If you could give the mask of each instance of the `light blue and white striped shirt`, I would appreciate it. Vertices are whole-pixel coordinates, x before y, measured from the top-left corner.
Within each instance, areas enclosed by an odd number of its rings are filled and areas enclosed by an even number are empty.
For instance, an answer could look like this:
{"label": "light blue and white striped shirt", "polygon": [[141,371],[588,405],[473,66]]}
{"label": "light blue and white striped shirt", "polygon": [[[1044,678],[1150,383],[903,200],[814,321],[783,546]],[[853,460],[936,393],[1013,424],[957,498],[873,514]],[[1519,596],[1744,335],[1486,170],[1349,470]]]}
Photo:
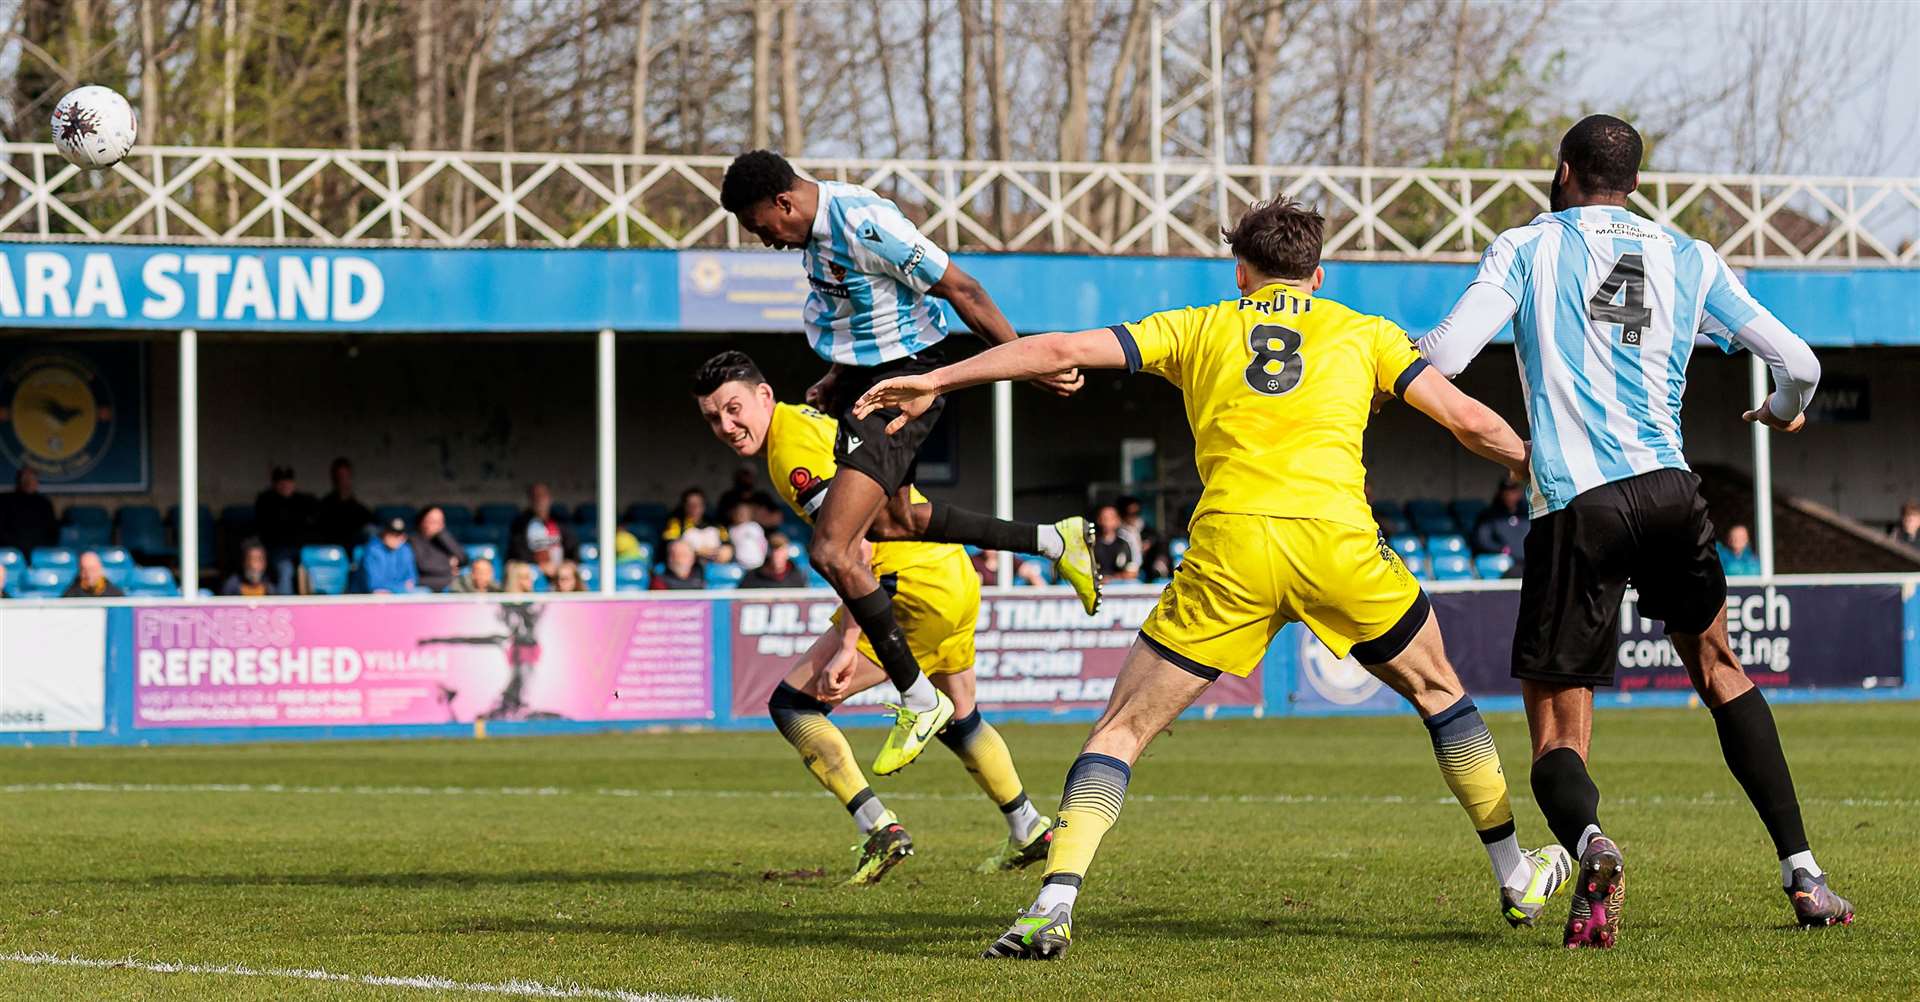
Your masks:
{"label": "light blue and white striped shirt", "polygon": [[1586,206],[1538,215],[1530,224],[1501,233],[1484,255],[1474,282],[1449,317],[1418,345],[1430,362],[1449,376],[1457,375],[1511,318],[1532,440],[1531,508],[1534,518],[1565,507],[1586,490],[1662,468],[1686,469],[1680,421],[1688,360],[1701,333],[1728,352],[1743,344],[1771,366],[1777,387],[1768,404],[1774,415],[1789,420],[1804,410],[1818,381],[1819,366],[1810,348],[1756,301],[1711,246],[1615,206]]}
{"label": "light blue and white striped shirt", "polygon": [[862,186],[821,180],[818,207],[803,259],[811,288],[803,313],[806,334],[815,351],[829,362],[871,367],[916,354],[946,338],[948,331],[943,308],[925,295],[947,270],[949,256],[920,233],[893,202]]}

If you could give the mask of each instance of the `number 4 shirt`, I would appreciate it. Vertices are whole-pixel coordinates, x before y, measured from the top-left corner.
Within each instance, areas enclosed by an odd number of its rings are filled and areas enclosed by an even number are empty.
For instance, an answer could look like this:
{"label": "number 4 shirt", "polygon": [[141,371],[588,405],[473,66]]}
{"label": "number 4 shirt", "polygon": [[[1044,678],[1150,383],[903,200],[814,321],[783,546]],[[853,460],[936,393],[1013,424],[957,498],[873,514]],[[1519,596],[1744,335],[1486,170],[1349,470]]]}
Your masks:
{"label": "number 4 shirt", "polygon": [[1181,389],[1204,490],[1194,518],[1214,512],[1320,519],[1369,530],[1376,526],[1364,494],[1363,438],[1376,394],[1400,394],[1426,365],[1401,329],[1382,317],[1366,315],[1282,283],[1273,283],[1245,296],[1210,305],[1154,313],[1139,322],[1112,326],[1132,370],[1160,375]]}

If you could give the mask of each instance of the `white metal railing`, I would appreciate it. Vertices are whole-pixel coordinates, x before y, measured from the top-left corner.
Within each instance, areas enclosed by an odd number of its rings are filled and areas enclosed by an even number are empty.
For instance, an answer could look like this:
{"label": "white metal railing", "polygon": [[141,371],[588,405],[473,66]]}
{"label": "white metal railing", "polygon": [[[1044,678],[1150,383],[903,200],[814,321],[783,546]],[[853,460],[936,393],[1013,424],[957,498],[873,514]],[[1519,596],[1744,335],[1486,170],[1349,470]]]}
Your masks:
{"label": "white metal railing", "polygon": [[[89,174],[64,162],[49,144],[0,143],[0,239],[269,244],[574,247],[738,247],[743,234],[719,205],[719,184],[729,158],[267,148],[142,147],[109,171]],[[796,163],[815,176],[855,181],[890,195],[942,245],[963,250],[1130,254],[1220,255],[1217,227],[1231,207],[1284,192],[1315,205],[1328,215],[1330,259],[1472,261],[1499,230],[1526,221],[1547,205],[1545,172],[1485,169],[1219,165],[1196,161],[1073,163],[802,158]],[[1920,178],[1646,174],[1632,202],[1637,211],[1713,242],[1731,262],[1751,266],[1823,264],[1912,266],[1920,262]]]}

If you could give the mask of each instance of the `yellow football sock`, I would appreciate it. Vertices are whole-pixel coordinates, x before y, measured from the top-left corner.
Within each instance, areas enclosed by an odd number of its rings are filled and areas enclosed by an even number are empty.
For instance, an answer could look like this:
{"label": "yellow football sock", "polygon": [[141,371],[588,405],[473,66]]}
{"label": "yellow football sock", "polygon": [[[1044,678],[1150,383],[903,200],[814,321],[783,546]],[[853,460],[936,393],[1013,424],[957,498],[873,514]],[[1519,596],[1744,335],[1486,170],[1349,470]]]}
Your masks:
{"label": "yellow football sock", "polygon": [[1043,879],[1052,883],[1057,877],[1072,878],[1075,883],[1086,874],[1105,834],[1117,820],[1130,776],[1130,767],[1114,757],[1093,753],[1082,753],[1069,771]]}
{"label": "yellow football sock", "polygon": [[967,717],[954,719],[937,737],[958,757],[984,793],[1003,809],[1021,800],[1024,790],[1008,747],[996,730],[982,719],[976,707]]}
{"label": "yellow football sock", "polygon": [[849,744],[840,729],[828,719],[829,706],[782,682],[769,701],[769,711],[781,734],[800,754],[807,768],[823,786],[836,796],[843,806],[851,806],[858,795],[868,789],[868,784]]}
{"label": "yellow football sock", "polygon": [[1463,697],[1459,702],[1427,720],[1437,760],[1444,778],[1485,842],[1503,839],[1513,833],[1514,825],[1507,784],[1491,734],[1470,698]]}

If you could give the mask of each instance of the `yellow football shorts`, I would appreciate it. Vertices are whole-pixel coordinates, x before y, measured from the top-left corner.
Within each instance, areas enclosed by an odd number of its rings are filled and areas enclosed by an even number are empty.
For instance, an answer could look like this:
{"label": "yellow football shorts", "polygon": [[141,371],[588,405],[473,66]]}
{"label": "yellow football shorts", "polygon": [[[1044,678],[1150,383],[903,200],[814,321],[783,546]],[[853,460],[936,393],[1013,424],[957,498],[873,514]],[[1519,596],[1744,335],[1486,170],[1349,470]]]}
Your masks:
{"label": "yellow football shorts", "polygon": [[1141,630],[1162,655],[1193,669],[1210,669],[1245,677],[1259,665],[1274,635],[1288,622],[1304,623],[1337,657],[1345,658],[1354,646],[1384,636],[1406,616],[1424,594],[1414,577],[1375,531],[1317,519],[1211,513],[1199,517],[1189,530],[1190,549]]}
{"label": "yellow football shorts", "polygon": [[[903,568],[893,575],[882,575],[882,584],[892,592],[895,616],[922,671],[930,675],[950,674],[972,669],[975,657],[975,633],[980,607],[980,579],[964,549],[954,545],[939,559]],[[858,640],[859,653],[875,664],[880,663],[868,639],[863,633]],[[833,616],[836,624],[845,613],[844,606]]]}

